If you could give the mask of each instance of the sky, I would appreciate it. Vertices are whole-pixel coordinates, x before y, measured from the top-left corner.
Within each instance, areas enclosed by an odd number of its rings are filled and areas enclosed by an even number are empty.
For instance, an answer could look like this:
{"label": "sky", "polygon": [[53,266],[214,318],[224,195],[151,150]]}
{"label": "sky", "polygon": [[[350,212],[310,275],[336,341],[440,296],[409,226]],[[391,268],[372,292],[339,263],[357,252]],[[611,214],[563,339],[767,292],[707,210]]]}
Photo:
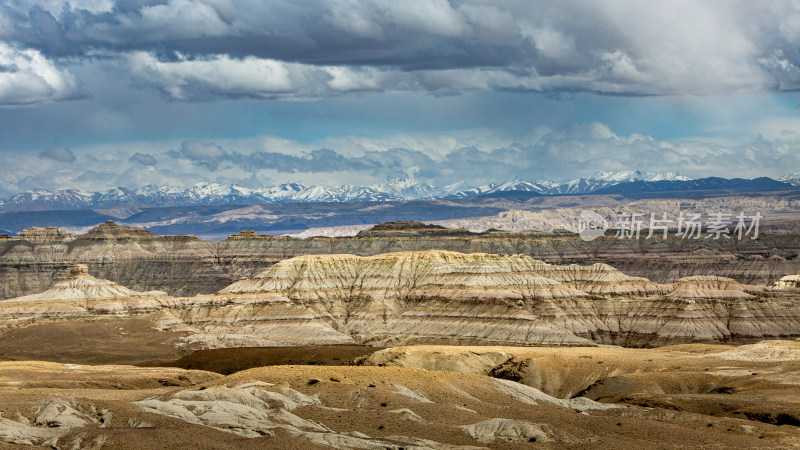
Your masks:
{"label": "sky", "polygon": [[475,185],[514,179],[563,181],[603,170],[678,171],[690,177],[780,177],[800,170],[800,1],[672,1],[410,0],[316,0],[303,1],[241,0],[0,0],[0,196],[37,188],[98,190],[149,185],[187,186],[207,181],[256,187],[296,181],[307,185],[370,184],[389,178],[414,178],[440,187],[458,182]]}

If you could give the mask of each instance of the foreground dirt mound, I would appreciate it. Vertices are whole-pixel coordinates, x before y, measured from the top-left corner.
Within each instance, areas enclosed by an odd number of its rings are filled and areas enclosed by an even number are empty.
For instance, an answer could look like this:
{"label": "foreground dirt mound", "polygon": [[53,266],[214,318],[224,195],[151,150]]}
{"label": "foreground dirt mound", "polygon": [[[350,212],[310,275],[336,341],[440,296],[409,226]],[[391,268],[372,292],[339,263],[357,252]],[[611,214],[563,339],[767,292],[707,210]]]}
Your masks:
{"label": "foreground dirt mound", "polygon": [[[162,392],[182,386],[187,387],[214,380],[218,375],[207,372],[165,368],[154,369],[125,366],[92,366],[38,362],[0,362],[0,448],[5,444],[35,445],[50,448],[153,448],[154,442],[147,443],[147,431],[141,437],[130,434],[154,427],[154,423],[142,421],[142,415],[130,403],[149,393]],[[126,435],[133,439],[126,444],[124,439]]]}
{"label": "foreground dirt mound", "polygon": [[374,347],[355,345],[330,345],[326,346],[259,347],[198,350],[176,360],[151,362],[147,365],[152,365],[211,371],[225,375],[256,367],[276,365],[346,365],[359,358],[377,351]]}
{"label": "foreground dirt mound", "polygon": [[400,347],[382,350],[361,359],[358,363],[363,365],[409,367],[483,374],[519,382],[560,398],[586,397],[594,400],[661,407],[710,415],[743,418],[770,423],[800,425],[800,341],[765,341],[737,347],[693,344],[650,349],[596,348],[537,348],[422,346]]}
{"label": "foreground dirt mound", "polygon": [[175,369],[145,369],[126,366],[83,366],[29,362],[0,364],[0,441],[57,448],[355,448],[372,449],[397,448],[520,448],[536,443],[565,448],[643,448],[657,443],[662,447],[684,447],[687,441],[696,446],[751,447],[800,445],[800,437],[793,429],[744,420],[725,418],[700,418],[696,414],[635,406],[603,404],[584,398],[559,399],[522,384],[476,374],[433,371],[398,367],[348,367],[280,366],[251,369],[224,378],[204,372]]}

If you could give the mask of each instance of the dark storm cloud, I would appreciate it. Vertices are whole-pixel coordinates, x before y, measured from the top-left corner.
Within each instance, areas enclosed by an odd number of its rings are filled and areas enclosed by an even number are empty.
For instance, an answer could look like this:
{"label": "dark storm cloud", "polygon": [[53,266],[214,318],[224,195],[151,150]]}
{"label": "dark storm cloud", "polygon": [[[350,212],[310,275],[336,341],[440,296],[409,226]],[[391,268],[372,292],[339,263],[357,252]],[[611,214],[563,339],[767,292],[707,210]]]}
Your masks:
{"label": "dark storm cloud", "polygon": [[[181,0],[145,1],[77,0],[66,2],[38,0],[0,0],[0,41],[43,53],[48,63],[99,58],[119,60],[126,64],[136,85],[156,89],[171,101],[208,100],[219,98],[307,99],[358,92],[419,90],[445,93],[472,90],[570,91],[581,90],[613,94],[640,95],[726,93],[744,90],[792,90],[800,88],[800,9],[790,2],[757,3],[741,1],[673,2],[606,1],[554,2],[549,1],[427,0],[355,0],[273,1]],[[52,95],[55,100],[73,97]]]}
{"label": "dark storm cloud", "polygon": [[156,166],[157,162],[156,158],[149,154],[146,154],[138,152],[130,156],[129,161],[137,163],[146,166]]}
{"label": "dark storm cloud", "polygon": [[194,164],[212,171],[217,169],[222,162],[230,159],[230,155],[218,145],[214,143],[192,140],[182,142],[180,150],[170,150],[166,154],[177,159],[186,159],[190,161]]}
{"label": "dark storm cloud", "polygon": [[262,169],[271,169],[286,173],[307,172],[311,173],[344,171],[351,170],[362,171],[371,168],[356,158],[348,158],[328,149],[317,149],[309,152],[305,155],[297,156],[273,152],[257,152],[247,155],[235,153],[230,158],[235,164],[247,171]]}
{"label": "dark storm cloud", "polygon": [[262,169],[270,169],[286,173],[306,172],[311,173],[344,171],[353,170],[359,171],[372,169],[374,165],[367,164],[358,158],[349,158],[328,149],[317,149],[300,156],[276,152],[265,152],[261,151],[248,154],[244,154],[237,152],[230,153],[215,143],[196,141],[184,141],[179,150],[172,150],[167,153],[172,158],[187,160],[198,166],[211,170],[217,170],[223,163],[240,168],[245,171],[250,172]]}
{"label": "dark storm cloud", "polygon": [[70,149],[62,146],[48,146],[38,154],[41,158],[45,158],[60,162],[66,163],[70,163],[76,160],[75,156]]}

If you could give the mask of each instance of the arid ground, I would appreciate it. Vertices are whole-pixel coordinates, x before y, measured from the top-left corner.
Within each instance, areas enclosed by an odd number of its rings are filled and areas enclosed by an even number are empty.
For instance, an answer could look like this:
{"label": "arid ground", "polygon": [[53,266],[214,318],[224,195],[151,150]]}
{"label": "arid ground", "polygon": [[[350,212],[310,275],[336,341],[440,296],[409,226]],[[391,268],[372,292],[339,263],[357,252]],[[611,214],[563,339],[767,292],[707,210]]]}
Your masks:
{"label": "arid ground", "polygon": [[[572,264],[540,261],[529,256],[414,249],[373,255],[317,254],[279,259],[209,295],[177,296],[158,290],[142,291],[128,276],[170,240],[106,223],[87,237],[84,249],[101,260],[106,279],[94,275],[94,264],[71,264],[68,272],[34,277],[56,279],[38,291],[0,302],[0,446],[28,445],[64,449],[99,448],[519,448],[537,446],[556,448],[800,448],[800,311],[800,275],[782,275],[770,283],[748,283],[708,273],[708,268],[737,262],[698,258],[698,273],[666,282],[631,275],[605,263]],[[45,243],[17,244],[41,256],[19,266],[19,280],[46,269]],[[462,232],[438,228],[414,229],[409,243],[431,229],[441,239],[471,239]],[[795,260],[745,259],[761,271],[778,261],[790,270]],[[576,240],[554,234],[535,237],[548,245]],[[245,234],[246,248],[273,240]],[[658,259],[643,250],[641,263]],[[372,245],[390,237],[364,237]],[[185,249],[187,266],[198,256]],[[183,251],[176,245],[169,252],[176,258]]]}
{"label": "arid ground", "polygon": [[[465,447],[520,448],[533,445],[564,448],[791,447],[800,445],[800,344],[792,341],[769,341],[741,346],[690,344],[655,349],[410,346],[368,352],[357,348],[239,349],[192,353],[175,364],[198,369],[21,361],[0,363],[0,438],[11,448],[13,443],[68,448],[441,448]],[[286,362],[286,358],[316,365],[270,365],[237,371],[248,356],[258,364]]]}

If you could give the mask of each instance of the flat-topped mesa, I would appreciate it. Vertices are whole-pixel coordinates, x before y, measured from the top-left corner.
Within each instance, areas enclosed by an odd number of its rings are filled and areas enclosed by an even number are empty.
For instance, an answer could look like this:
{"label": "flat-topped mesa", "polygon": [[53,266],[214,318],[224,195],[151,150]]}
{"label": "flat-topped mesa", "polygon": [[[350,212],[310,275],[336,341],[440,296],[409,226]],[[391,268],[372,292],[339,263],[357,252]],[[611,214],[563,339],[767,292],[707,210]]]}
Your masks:
{"label": "flat-topped mesa", "polygon": [[366,257],[351,255],[308,255],[281,261],[252,279],[239,281],[220,291],[220,294],[252,294],[259,293],[281,295],[292,299],[347,298],[361,297],[410,300],[435,299],[490,301],[497,300],[528,300],[548,298],[585,297],[591,293],[614,294],[648,294],[661,292],[666,288],[642,278],[630,277],[606,265],[598,264],[591,266],[554,266],[523,255],[503,256],[478,253],[468,254],[438,250],[388,253]]}
{"label": "flat-topped mesa", "polygon": [[173,241],[200,240],[195,236],[190,234],[176,235],[157,235],[144,228],[120,225],[111,220],[109,220],[91,229],[85,234],[78,236],[76,240],[83,241],[145,241],[160,240]]}
{"label": "flat-topped mesa", "polygon": [[76,238],[72,234],[61,231],[58,227],[31,227],[21,230],[18,239],[36,243],[40,243],[61,242],[74,240]]}
{"label": "flat-topped mesa", "polygon": [[118,225],[110,219],[108,221],[93,228],[83,235],[79,236],[78,240],[103,240],[136,239],[147,240],[157,238],[157,235],[155,235],[148,230],[142,228]]}
{"label": "flat-topped mesa", "polygon": [[665,296],[675,299],[694,299],[698,298],[717,299],[747,299],[756,297],[752,294],[758,294],[768,289],[763,286],[751,286],[741,284],[732,279],[724,277],[700,275],[682,278],[672,284],[672,290]]}
{"label": "flat-topped mesa", "polygon": [[260,234],[253,230],[243,230],[238,233],[230,235],[228,236],[227,240],[248,240],[271,239],[278,239],[274,236]]}
{"label": "flat-topped mesa", "polygon": [[396,221],[394,222],[387,222],[376,225],[369,229],[358,232],[357,237],[403,237],[426,236],[470,236],[475,234],[463,228],[447,228],[439,225],[427,224],[415,221]]}
{"label": "flat-topped mesa", "polygon": [[781,289],[779,290],[789,289],[800,288],[800,275],[788,275],[783,277],[779,280],[774,283],[773,286],[774,289]]}
{"label": "flat-topped mesa", "polygon": [[88,274],[88,266],[84,264],[75,264],[70,267],[69,273],[61,280],[45,291],[37,294],[11,299],[18,301],[63,300],[86,299],[95,299],[154,296],[166,296],[166,293],[160,291],[138,292],[108,280],[98,279]]}

